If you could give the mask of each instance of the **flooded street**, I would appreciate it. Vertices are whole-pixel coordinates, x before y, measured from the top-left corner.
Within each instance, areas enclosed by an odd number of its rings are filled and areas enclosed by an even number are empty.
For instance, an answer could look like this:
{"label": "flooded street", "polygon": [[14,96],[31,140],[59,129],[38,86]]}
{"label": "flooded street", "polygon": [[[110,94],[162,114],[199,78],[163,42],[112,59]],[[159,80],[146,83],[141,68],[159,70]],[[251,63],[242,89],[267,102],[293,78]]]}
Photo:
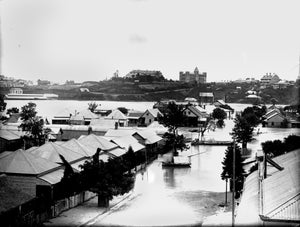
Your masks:
{"label": "flooded street", "polygon": [[[181,153],[182,155],[191,157],[191,168],[172,168],[162,167],[161,163],[168,154],[161,156],[148,166],[146,171],[137,174],[133,192],[128,201],[117,207],[111,212],[98,218],[88,225],[105,226],[115,225],[136,226],[165,226],[192,225],[201,224],[205,218],[218,212],[222,209],[219,204],[224,202],[225,182],[221,180],[220,176],[222,169],[222,161],[224,157],[226,146],[190,146],[190,149]],[[267,140],[282,139],[291,134],[295,134],[299,135],[299,129],[282,129],[260,128],[261,134],[255,136],[255,140],[247,145],[252,151],[252,156],[255,156],[255,152],[261,148],[260,144]],[[207,139],[213,138],[221,140],[231,140],[229,133],[233,126],[233,120],[226,120],[226,127],[222,129],[218,129],[206,133],[204,138]],[[193,133],[187,131],[183,134],[193,138],[198,138],[198,133]]]}

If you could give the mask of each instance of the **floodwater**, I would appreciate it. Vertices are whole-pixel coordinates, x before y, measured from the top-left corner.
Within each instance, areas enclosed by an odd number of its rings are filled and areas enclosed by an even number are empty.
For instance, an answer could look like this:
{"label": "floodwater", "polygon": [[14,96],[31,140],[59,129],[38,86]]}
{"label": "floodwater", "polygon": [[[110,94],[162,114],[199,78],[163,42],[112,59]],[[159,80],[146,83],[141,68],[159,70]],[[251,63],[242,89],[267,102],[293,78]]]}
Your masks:
{"label": "floodwater", "polygon": [[[149,165],[145,172],[137,174],[134,188],[130,199],[118,207],[108,214],[101,216],[89,225],[98,225],[109,226],[114,225],[133,226],[165,226],[194,225],[201,224],[211,209],[217,212],[222,209],[217,204],[209,205],[212,197],[211,192],[225,192],[225,182],[221,180],[220,175],[222,171],[222,161],[224,157],[226,146],[191,146],[189,150],[182,152],[180,155],[191,157],[191,168],[168,168],[162,167],[161,163],[166,157],[162,156]],[[255,139],[247,145],[252,151],[252,157],[261,148],[260,144],[268,140],[280,139],[281,140],[291,134],[295,134],[299,135],[299,129],[285,129],[259,128],[261,134],[255,135]],[[231,140],[230,133],[234,124],[232,120],[225,120],[226,125],[225,128],[207,132],[203,138],[209,139],[213,138],[221,140]],[[198,134],[185,131],[186,135],[194,138],[198,137]]]}
{"label": "floodwater", "polygon": [[[220,176],[222,169],[222,161],[224,157],[226,146],[191,146],[189,150],[183,152],[179,155],[190,156],[191,160],[191,168],[168,168],[162,167],[161,163],[168,155],[162,156],[149,165],[145,171],[137,174],[133,191],[130,197],[118,206],[114,207],[112,212],[108,212],[87,225],[118,226],[167,226],[190,225],[201,224],[205,218],[213,212],[217,212],[221,209],[213,198],[221,192],[225,192],[225,182],[221,180]],[[66,108],[77,110],[87,108],[89,101],[52,100],[50,101],[34,101],[37,105],[38,114],[51,119],[55,114]],[[261,143],[270,140],[279,139],[281,140],[291,134],[295,134],[299,135],[299,129],[293,129],[263,128],[259,127],[260,134],[255,133],[254,140],[248,144],[248,148],[252,151],[251,156],[255,156],[257,150],[261,149]],[[124,102],[96,101],[104,109],[110,109],[121,107],[143,111],[153,106],[154,102]],[[205,132],[203,139],[227,140],[231,140],[230,133],[234,124],[232,120],[225,120],[225,128]],[[29,102],[27,101],[15,101],[7,100],[7,108],[15,107],[19,108]],[[250,105],[245,104],[230,104],[236,111],[240,111]],[[195,138],[199,137],[198,133],[193,133],[186,130],[182,132],[186,137]],[[208,113],[213,110],[214,106],[207,106]],[[257,132],[258,128],[254,130]]]}

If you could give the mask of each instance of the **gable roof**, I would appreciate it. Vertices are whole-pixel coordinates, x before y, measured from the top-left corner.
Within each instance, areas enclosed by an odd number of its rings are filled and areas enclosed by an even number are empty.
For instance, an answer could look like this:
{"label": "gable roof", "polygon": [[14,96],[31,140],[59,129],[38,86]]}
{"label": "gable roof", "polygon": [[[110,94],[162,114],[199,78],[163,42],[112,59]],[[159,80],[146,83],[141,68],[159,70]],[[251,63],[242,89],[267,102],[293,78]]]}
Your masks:
{"label": "gable roof", "polygon": [[84,109],[79,111],[78,111],[76,115],[77,116],[81,116],[85,119],[97,119],[99,118],[98,115],[95,114],[88,109]]}
{"label": "gable roof", "polygon": [[188,106],[187,109],[189,110],[197,116],[201,118],[204,118],[209,116],[203,108],[199,106]]}
{"label": "gable roof", "polygon": [[25,133],[21,131],[2,130],[1,128],[0,133],[0,138],[2,138],[6,140],[16,140],[20,139],[20,137]]}
{"label": "gable roof", "polygon": [[276,219],[292,220],[296,220],[300,221],[300,182],[299,178],[300,172],[300,149],[284,154],[273,159],[277,163],[284,168],[282,171],[277,170],[274,166],[269,167],[268,165],[267,174],[271,176],[265,178],[263,184],[263,215],[269,218]]}
{"label": "gable roof", "polygon": [[142,116],[144,112],[138,111],[129,111],[127,117],[129,119],[138,119]]}
{"label": "gable roof", "polygon": [[154,109],[148,109],[143,113],[141,117],[142,117],[146,114],[148,113],[152,115],[154,118],[158,117],[159,113],[161,115],[163,114],[156,108]]}
{"label": "gable roof", "polygon": [[104,118],[107,119],[116,119],[123,120],[127,120],[127,118],[120,110],[116,109],[112,111],[109,115]]}
{"label": "gable roof", "polygon": [[274,114],[269,115],[266,119],[267,121],[275,117],[276,116],[280,117],[280,118],[284,119],[284,115],[283,117],[280,113],[276,112],[272,113]]}
{"label": "gable roof", "polygon": [[136,129],[126,127],[126,128],[110,129],[106,132],[104,136],[113,137],[120,137],[129,135],[133,135],[137,130],[134,130]]}
{"label": "gable roof", "polygon": [[59,154],[63,155],[65,159],[69,162],[74,162],[84,158],[84,156],[83,155],[65,147],[58,145],[52,142],[49,142],[33,150],[29,151],[32,154],[39,157],[44,158],[52,162],[58,163],[62,163],[62,161],[59,156]]}
{"label": "gable roof", "polygon": [[81,143],[77,140],[73,138],[73,139],[70,140],[61,144],[61,146],[65,147],[82,155],[88,157],[90,157],[95,154],[95,151],[89,147]]}
{"label": "gable roof", "polygon": [[131,146],[134,152],[136,152],[143,149],[144,148],[146,148],[136,140],[133,136],[129,135],[128,136],[118,137],[113,138],[109,141],[111,141],[127,151],[128,151],[129,147]]}
{"label": "gable roof", "polygon": [[0,172],[5,173],[23,174],[38,175],[48,171],[55,168],[59,167],[59,165],[55,163],[51,162],[46,159],[39,157],[36,156],[28,152],[21,149],[15,151],[10,154],[3,156],[0,159]]}
{"label": "gable roof", "polygon": [[119,146],[115,144],[102,137],[97,136],[93,134],[90,134],[90,135],[83,137],[77,140],[81,143],[85,145],[93,150],[94,150],[94,154],[96,152],[97,148],[99,148],[104,151],[109,151],[114,149],[118,147]]}
{"label": "gable roof", "polygon": [[162,140],[162,137],[158,136],[156,133],[151,130],[147,130],[143,129],[145,130],[139,130],[134,133],[134,134],[138,134],[140,136],[145,140],[145,144],[153,144],[158,142]]}

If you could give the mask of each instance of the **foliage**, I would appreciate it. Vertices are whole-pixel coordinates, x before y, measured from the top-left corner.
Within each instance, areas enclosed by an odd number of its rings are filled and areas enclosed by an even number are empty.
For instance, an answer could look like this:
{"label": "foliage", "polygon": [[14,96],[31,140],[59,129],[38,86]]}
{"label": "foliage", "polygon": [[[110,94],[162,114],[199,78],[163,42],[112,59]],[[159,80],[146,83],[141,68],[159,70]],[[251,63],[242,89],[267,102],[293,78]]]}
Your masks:
{"label": "foliage", "polygon": [[283,142],[279,140],[267,141],[261,143],[263,151],[271,157],[275,157],[296,149],[299,149],[300,147],[300,136],[294,135],[289,135],[288,137],[284,138]]}
{"label": "foliage", "polygon": [[[235,145],[235,175],[236,179],[235,186],[235,191],[237,192],[236,196],[239,197],[239,195],[243,188],[243,184],[244,176],[245,172],[242,165],[243,160],[241,154],[241,149],[236,143]],[[223,180],[227,177],[231,179],[231,183],[233,179],[233,153],[234,145],[232,144],[227,147],[226,151],[225,156],[222,162],[223,168],[221,175],[222,180]]]}
{"label": "foliage", "polygon": [[118,158],[109,158],[108,162],[104,162],[101,160],[99,160],[99,156],[100,150],[97,150],[96,154],[92,156],[92,160],[88,160],[81,166],[83,170],[82,171],[82,178],[84,187],[98,194],[98,197],[103,198],[110,200],[114,196],[125,193],[132,189],[134,181],[133,174],[127,171],[126,167],[122,160]]}
{"label": "foliage", "polygon": [[88,109],[92,112],[94,113],[95,110],[98,106],[99,105],[94,102],[90,102],[92,103],[88,103]]}
{"label": "foliage", "polygon": [[29,104],[23,106],[22,108],[21,106],[21,120],[26,121],[35,117],[36,117],[37,112],[36,109],[36,104],[31,102],[27,103]]}
{"label": "foliage", "polygon": [[224,120],[226,117],[226,113],[223,109],[219,108],[215,108],[212,113],[212,118],[219,120],[217,122],[217,126],[221,128],[224,126]]}
{"label": "foliage", "polygon": [[179,150],[181,151],[189,149],[189,146],[185,143],[185,139],[183,135],[179,135],[167,132],[162,137],[166,139],[166,144],[168,144],[172,145],[174,154],[177,154],[177,150]]}
{"label": "foliage", "polygon": [[215,108],[212,113],[212,116],[214,119],[223,120],[226,118],[226,113],[223,109],[219,108]]}
{"label": "foliage", "polygon": [[159,123],[164,125],[164,126],[168,128],[169,132],[175,133],[178,127],[182,126],[186,119],[186,117],[183,112],[183,107],[181,106],[176,105],[176,103],[174,102],[169,102],[167,106],[164,110],[163,115],[158,117],[158,119]]}
{"label": "foliage", "polygon": [[131,146],[129,146],[128,150],[123,156],[123,160],[125,164],[127,170],[130,170],[135,167],[137,163],[136,162],[136,158],[133,150]]}
{"label": "foliage", "polygon": [[244,109],[241,115],[252,127],[256,127],[260,122],[260,118],[262,117],[262,113],[263,113],[259,107],[255,106],[251,107],[248,107]]}
{"label": "foliage", "polygon": [[4,95],[2,94],[0,94],[0,112],[4,111],[6,108],[7,103],[5,102],[4,101]]}
{"label": "foliage", "polygon": [[15,113],[19,113],[19,109],[17,107],[13,107],[9,109],[7,109],[6,113],[8,114]]}
{"label": "foliage", "polygon": [[39,145],[44,142],[44,130],[43,132],[44,121],[35,115],[37,113],[35,109],[36,108],[36,104],[30,102],[26,105],[21,108],[21,112],[20,114],[22,122],[20,126],[18,127],[22,128],[22,131],[26,131],[28,134],[24,138],[25,140],[31,140],[31,142],[29,141],[28,142],[33,144],[34,145]]}
{"label": "foliage", "polygon": [[247,143],[251,141],[252,141],[253,137],[252,132],[253,134],[253,127],[248,122],[245,118],[239,115],[236,115],[236,117],[234,120],[235,124],[233,129],[232,130],[231,135],[237,139],[235,140],[239,143],[242,143],[242,147],[245,148],[247,148]]}

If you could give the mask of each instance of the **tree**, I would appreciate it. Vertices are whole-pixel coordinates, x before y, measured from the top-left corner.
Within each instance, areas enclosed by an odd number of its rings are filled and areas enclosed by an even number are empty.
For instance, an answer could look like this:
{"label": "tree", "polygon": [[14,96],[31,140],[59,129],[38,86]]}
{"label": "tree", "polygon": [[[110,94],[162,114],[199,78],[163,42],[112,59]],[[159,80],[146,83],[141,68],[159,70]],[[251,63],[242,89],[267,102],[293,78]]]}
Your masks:
{"label": "tree", "polygon": [[7,103],[5,102],[4,101],[4,95],[2,94],[0,94],[0,112],[3,112],[6,108]]}
{"label": "tree", "polygon": [[164,138],[166,138],[166,143],[168,144],[172,144],[173,150],[173,154],[176,155],[178,154],[177,149],[183,150],[184,149],[188,149],[188,147],[185,143],[183,135],[178,135],[177,131],[178,127],[182,126],[185,121],[186,121],[186,117],[183,112],[183,107],[179,106],[174,102],[169,102],[161,117],[161,115],[158,116],[158,121],[169,129],[167,133],[165,133]]}
{"label": "tree", "polygon": [[242,143],[242,148],[245,149],[247,148],[247,143],[253,140],[253,125],[252,127],[245,118],[239,115],[236,115],[236,117],[234,120],[235,124],[233,129],[232,130],[231,135],[237,139],[235,140],[239,143]]}
{"label": "tree", "polygon": [[244,109],[241,115],[250,125],[252,127],[256,127],[260,122],[260,118],[261,118],[260,114],[257,109],[255,109],[252,107],[248,107]]}
{"label": "tree", "polygon": [[108,162],[104,162],[101,160],[99,160],[100,149],[98,149],[96,153],[93,155],[92,159],[85,162],[82,166],[82,177],[84,188],[92,191],[98,194],[98,206],[108,206],[110,201],[114,196],[126,193],[131,190],[133,186],[134,180],[133,174],[128,171],[125,165],[121,159],[117,158],[109,158]]}
{"label": "tree", "polygon": [[9,109],[7,109],[6,113],[8,114],[15,113],[19,113],[19,109],[17,107],[13,107]]}
{"label": "tree", "polygon": [[36,108],[36,104],[31,102],[26,105],[22,107],[21,108],[21,112],[20,114],[22,122],[20,126],[18,127],[22,128],[22,131],[26,131],[28,134],[23,138],[28,141],[34,145],[38,145],[39,146],[43,141],[44,143],[44,130],[43,132],[44,121],[35,115],[37,114],[37,113],[35,109]]}
{"label": "tree", "polygon": [[98,106],[99,105],[94,102],[90,102],[92,103],[88,103],[88,109],[92,112],[94,113],[95,110]]}
{"label": "tree", "polygon": [[217,124],[219,127],[223,127],[224,123],[224,119],[226,118],[226,113],[223,109],[219,108],[215,108],[212,113],[212,118],[216,119],[218,120]]}
{"label": "tree", "polygon": [[[240,147],[236,144],[232,144],[227,147],[225,154],[225,156],[222,162],[223,168],[221,175],[222,180],[229,178],[231,183],[233,182],[233,149],[235,149],[235,186],[236,198],[238,198],[243,188],[243,184],[245,171],[244,170],[242,164],[243,160],[241,155],[241,151]],[[232,192],[232,184],[230,188]]]}

